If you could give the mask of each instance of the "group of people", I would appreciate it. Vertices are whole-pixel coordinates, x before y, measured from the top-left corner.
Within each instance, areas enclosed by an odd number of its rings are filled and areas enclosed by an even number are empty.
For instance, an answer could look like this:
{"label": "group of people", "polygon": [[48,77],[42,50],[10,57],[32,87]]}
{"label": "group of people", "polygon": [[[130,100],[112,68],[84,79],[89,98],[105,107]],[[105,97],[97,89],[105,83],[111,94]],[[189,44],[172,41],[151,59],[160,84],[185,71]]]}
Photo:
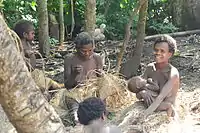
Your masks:
{"label": "group of people", "polygon": [[[144,101],[144,105],[148,108],[146,112],[146,116],[154,111],[167,111],[167,115],[170,117],[174,117],[174,108],[176,96],[178,91],[180,82],[179,79],[179,73],[177,69],[169,63],[170,56],[171,58],[176,50],[176,42],[171,36],[167,35],[160,35],[153,45],[153,51],[155,62],[149,63],[143,75],[134,77],[128,80],[128,88],[131,92],[136,93],[136,97],[140,100]],[[71,56],[67,56],[64,60],[64,82],[65,88],[69,90],[75,87],[79,87],[83,85],[86,80],[89,79],[102,76],[101,73],[103,69],[103,62],[101,57],[94,52],[95,45],[93,39],[88,32],[81,32],[75,39],[75,44],[76,52]],[[79,123],[89,127],[90,133],[100,133],[104,132],[111,133],[116,133],[121,131],[116,127],[108,127],[104,126],[104,121],[106,113],[106,108],[104,100],[96,97],[92,97],[86,99],[80,103],[77,111]],[[29,71],[33,72],[36,68],[36,60],[35,53],[31,46],[31,43],[34,39],[34,28],[32,23],[25,20],[21,20],[15,25],[14,30],[17,33],[21,40],[23,48],[23,55],[27,64]],[[59,87],[54,84],[49,86]]]}

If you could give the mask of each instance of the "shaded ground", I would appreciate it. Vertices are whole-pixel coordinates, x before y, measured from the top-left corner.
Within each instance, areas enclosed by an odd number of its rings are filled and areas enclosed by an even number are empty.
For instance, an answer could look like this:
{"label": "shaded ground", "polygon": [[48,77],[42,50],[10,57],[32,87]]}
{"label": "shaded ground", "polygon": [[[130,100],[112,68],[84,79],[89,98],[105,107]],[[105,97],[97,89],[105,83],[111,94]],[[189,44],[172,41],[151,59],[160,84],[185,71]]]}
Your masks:
{"label": "shaded ground", "polygon": [[[159,116],[151,115],[159,118],[164,115],[162,122],[159,124],[154,121],[148,121],[146,122],[154,122],[152,125],[155,127],[159,125],[159,128],[157,128],[157,131],[151,131],[152,133],[155,132],[165,133],[167,129],[174,129],[175,124],[177,129],[184,129],[185,133],[186,133],[186,129],[182,128],[186,123],[189,131],[194,133],[196,129],[196,132],[200,132],[200,124],[196,121],[200,121],[200,113],[197,108],[197,113],[188,110],[189,109],[197,104],[200,99],[198,99],[200,94],[200,77],[199,73],[200,69],[199,70],[200,64],[200,36],[192,36],[180,38],[176,38],[179,52],[177,56],[173,57],[171,61],[173,65],[177,67],[180,73],[181,81],[181,89],[178,96],[180,108],[178,109],[182,109],[181,107],[187,109],[187,115],[186,115],[179,110],[177,111],[180,116],[179,122],[175,121],[170,123],[166,120],[164,112],[160,114],[164,114]],[[133,133],[133,131],[137,133],[142,132],[143,127],[139,127],[140,123],[134,123],[134,117],[139,115],[135,113],[143,108],[137,103],[127,109],[116,118],[115,123],[121,127],[124,132],[128,133]],[[62,83],[63,81],[63,59],[61,55],[67,52],[60,52],[61,54],[54,53],[57,58],[53,58],[46,63],[46,70],[48,71],[47,75]],[[116,58],[115,60],[116,54],[119,50],[114,47],[119,46],[120,48],[120,42],[108,42],[98,45],[99,49],[103,49],[106,44],[106,49],[109,59],[109,63],[106,58],[106,64],[105,69],[106,68],[110,62],[110,70],[115,67]],[[152,42],[145,42],[145,43],[142,61],[143,67],[147,64],[152,61],[151,46]],[[11,127],[6,117],[1,108],[0,109],[0,133],[8,133],[8,131]],[[128,58],[130,55],[130,51],[132,51],[132,46],[127,47],[127,52],[124,59]],[[77,132],[82,128],[78,127],[68,132]],[[183,133],[183,131],[179,131],[171,130],[171,132],[179,132]],[[190,120],[189,123],[184,121],[185,119]],[[38,60],[39,67],[40,65],[41,67],[40,60]],[[185,115],[184,118],[181,119],[181,115]],[[190,130],[194,127],[194,131]],[[70,54],[69,50],[66,50]],[[146,125],[147,128],[150,125]],[[131,123],[129,122],[131,118]],[[143,69],[140,70],[143,71]],[[138,132],[135,131],[138,130]]]}

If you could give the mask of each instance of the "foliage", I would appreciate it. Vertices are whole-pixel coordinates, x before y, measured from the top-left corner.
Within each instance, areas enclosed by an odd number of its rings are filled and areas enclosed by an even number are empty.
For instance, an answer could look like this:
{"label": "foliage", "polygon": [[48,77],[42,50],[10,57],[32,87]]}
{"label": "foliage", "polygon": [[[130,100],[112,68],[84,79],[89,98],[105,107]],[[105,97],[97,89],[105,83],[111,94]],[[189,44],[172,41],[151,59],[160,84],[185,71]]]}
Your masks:
{"label": "foliage", "polygon": [[[106,30],[106,35],[108,39],[122,39],[124,38],[125,30],[125,26],[128,22],[130,13],[134,7],[136,7],[137,0],[99,0],[101,1],[97,2],[97,25],[101,25],[99,24],[104,23],[107,25]],[[133,24],[133,29],[136,29],[136,22],[138,18],[138,16],[135,16]],[[99,21],[100,20],[102,21]]]}
{"label": "foliage", "polygon": [[[124,38],[125,30],[125,26],[128,21],[130,12],[134,9],[137,5],[138,0],[96,0],[97,6],[96,14],[97,18],[96,19],[96,24],[98,28],[101,23],[106,24],[105,32],[107,39],[115,39],[119,40]],[[146,30],[147,34],[167,33],[176,31],[179,29],[173,25],[170,15],[168,0],[149,0],[148,16],[147,21],[147,26]],[[4,6],[1,6],[2,9],[7,22],[11,28],[14,24],[14,23],[21,19],[27,19],[33,21],[37,28],[37,15],[36,8],[37,6],[35,0],[4,0],[3,3]],[[84,26],[84,20],[85,0],[74,0],[74,12],[75,24],[80,26]],[[70,26],[72,21],[71,10],[71,5],[70,0],[64,0],[64,19],[65,25]],[[58,21],[59,7],[59,0],[48,0],[48,12],[56,16]],[[134,37],[136,31],[136,26],[138,18],[138,15],[135,15],[132,27],[132,32]]]}
{"label": "foliage", "polygon": [[[124,38],[125,30],[125,25],[127,24],[129,17],[130,11],[136,7],[137,0],[97,0],[97,25],[101,25],[99,24],[104,23],[107,25],[106,31],[106,35],[108,39],[122,39]],[[149,3],[148,13],[147,24],[147,34],[167,33],[174,32],[178,30],[178,28],[173,25],[172,22],[169,9],[168,0],[150,0]],[[132,27],[132,31],[133,37],[136,33],[136,24],[138,19],[138,15],[134,17],[134,21]],[[109,3],[108,9],[106,9],[106,5],[108,5]],[[107,14],[105,14],[105,9],[106,11],[107,10]]]}
{"label": "foliage", "polygon": [[157,21],[152,21],[152,23],[150,27],[149,25],[149,30],[151,30],[155,32],[156,33],[160,33],[161,34],[166,33],[170,33],[174,32],[178,30],[178,28],[174,26],[171,22],[165,23],[166,22],[161,23],[155,22]]}
{"label": "foliage", "polygon": [[59,43],[59,41],[57,39],[53,38],[49,38],[49,44],[52,46],[57,46],[55,45]]}
{"label": "foliage", "polygon": [[4,14],[4,16],[7,22],[10,27],[13,27],[15,23],[21,19],[24,19],[29,20],[35,23],[35,24],[37,23],[36,14],[36,6],[37,6],[35,1],[31,0],[4,0],[3,2],[3,6],[4,5],[2,9]]}
{"label": "foliage", "polygon": [[[79,24],[83,24],[82,21],[83,23],[84,17],[85,1],[86,0],[74,0],[74,13],[75,23],[81,25]],[[64,0],[63,6],[64,8],[64,21],[65,25],[71,25],[72,20],[71,9],[71,5],[70,0]],[[48,9],[49,13],[51,13],[55,15],[58,21],[59,16],[58,18],[59,12],[59,1],[53,0],[48,0]]]}
{"label": "foliage", "polygon": [[169,7],[169,0],[150,0],[150,2],[148,10],[147,28],[147,34],[152,34],[165,33],[169,33],[177,31],[178,29],[177,27],[173,25]]}

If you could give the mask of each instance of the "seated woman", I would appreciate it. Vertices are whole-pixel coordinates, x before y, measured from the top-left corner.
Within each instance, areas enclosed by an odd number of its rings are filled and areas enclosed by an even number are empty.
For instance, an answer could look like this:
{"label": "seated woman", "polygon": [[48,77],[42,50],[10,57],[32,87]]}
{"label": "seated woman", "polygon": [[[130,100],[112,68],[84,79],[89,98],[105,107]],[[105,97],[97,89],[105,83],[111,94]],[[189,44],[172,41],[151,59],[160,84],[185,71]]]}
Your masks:
{"label": "seated woman", "polygon": [[86,79],[90,79],[99,76],[98,73],[100,71],[103,69],[103,62],[102,58],[93,51],[94,49],[94,42],[91,36],[86,32],[81,32],[75,39],[75,43],[76,51],[72,56],[68,57],[65,58],[64,63],[64,82],[65,86],[67,89],[71,89],[78,85],[82,85]]}
{"label": "seated woman", "polygon": [[86,99],[82,102],[79,105],[78,112],[77,110],[78,118],[79,121],[81,125],[82,124],[86,127],[85,129],[87,133],[121,133],[120,129],[116,126],[106,126],[105,123],[106,116],[105,118],[106,108],[104,102],[100,99],[95,97],[91,97],[91,98]]}
{"label": "seated woman", "polygon": [[155,58],[155,62],[148,64],[148,65],[145,72],[143,76],[145,79],[152,78],[153,81],[157,81],[160,90],[158,95],[155,100],[152,100],[151,95],[148,90],[142,90],[138,92],[136,92],[137,97],[144,100],[148,107],[144,114],[146,116],[150,114],[155,110],[160,111],[167,111],[167,113],[168,117],[175,116],[173,108],[174,107],[176,98],[179,87],[180,81],[179,77],[179,73],[177,69],[169,63],[170,56],[171,57],[172,57],[176,49],[176,42],[171,36],[167,35],[161,35],[155,42],[153,46],[154,53],[153,51],[153,53]]}

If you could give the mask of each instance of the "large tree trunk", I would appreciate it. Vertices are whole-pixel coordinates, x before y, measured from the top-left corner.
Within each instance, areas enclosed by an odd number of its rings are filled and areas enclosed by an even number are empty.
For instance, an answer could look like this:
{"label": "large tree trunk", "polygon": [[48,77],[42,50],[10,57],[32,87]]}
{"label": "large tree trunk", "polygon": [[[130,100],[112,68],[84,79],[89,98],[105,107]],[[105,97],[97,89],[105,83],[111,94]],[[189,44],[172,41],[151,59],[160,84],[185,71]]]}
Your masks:
{"label": "large tree trunk", "polygon": [[63,0],[60,0],[59,16],[59,17],[60,31],[59,29],[60,37],[59,39],[60,43],[60,47],[62,48],[64,42],[65,34],[64,36],[65,31],[64,24],[63,8]]}
{"label": "large tree trunk", "polygon": [[91,34],[94,32],[96,23],[96,0],[86,0],[86,4],[85,15],[85,30]]}
{"label": "large tree trunk", "polygon": [[146,2],[142,3],[142,4],[139,11],[139,18],[137,26],[137,30],[136,45],[134,53],[134,56],[130,59],[124,64],[122,66],[120,72],[121,73],[125,76],[127,77],[125,78],[129,78],[136,74],[140,64],[141,56],[143,48],[145,33],[146,18],[147,14],[148,4],[148,0],[143,0]]}
{"label": "large tree trunk", "polygon": [[49,54],[50,49],[49,42],[49,37],[48,22],[48,17],[47,4],[47,0],[37,0],[38,9],[37,7],[38,12],[39,28],[39,39],[40,53],[45,56],[48,56]]}
{"label": "large tree trunk", "polygon": [[175,24],[181,27],[186,30],[197,29],[195,28],[200,28],[200,1],[198,0],[169,0],[172,13],[172,18]]}
{"label": "large tree trunk", "polygon": [[19,133],[65,133],[63,124],[62,124],[60,119],[53,108],[45,99],[41,92],[36,85],[34,81],[31,77],[31,75],[28,71],[27,67],[19,51],[16,46],[17,42],[12,37],[8,27],[0,15],[0,42],[1,40],[0,47],[0,103],[2,106],[10,121],[14,126]]}

